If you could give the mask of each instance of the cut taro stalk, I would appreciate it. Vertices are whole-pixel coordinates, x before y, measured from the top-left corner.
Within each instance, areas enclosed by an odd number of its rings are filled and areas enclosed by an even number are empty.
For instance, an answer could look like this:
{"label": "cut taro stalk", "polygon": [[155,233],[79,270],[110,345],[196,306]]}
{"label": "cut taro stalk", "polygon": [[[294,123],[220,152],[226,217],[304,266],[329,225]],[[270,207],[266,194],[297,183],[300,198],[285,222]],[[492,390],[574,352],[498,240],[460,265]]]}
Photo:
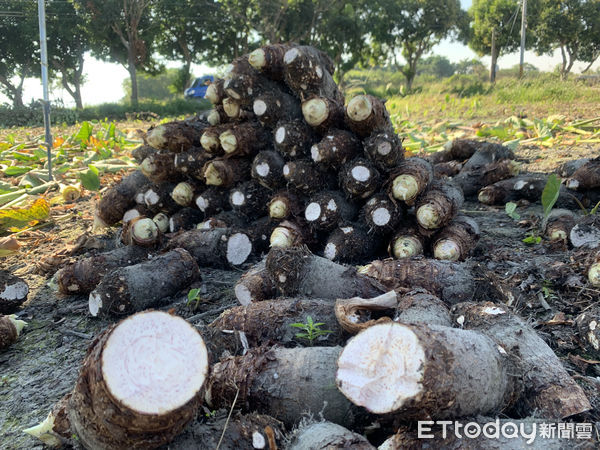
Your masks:
{"label": "cut taro stalk", "polygon": [[230,118],[226,113],[224,109],[223,105],[217,105],[208,113],[207,120],[210,126],[214,126],[222,124],[228,122]]}
{"label": "cut taro stalk", "polygon": [[409,223],[397,229],[397,230],[390,242],[388,249],[388,253],[393,257],[397,259],[409,258],[415,256],[422,255],[426,247],[427,239],[420,231],[418,226],[414,223]]}
{"label": "cut taro stalk", "polygon": [[378,168],[386,172],[397,166],[404,158],[404,151],[401,140],[393,131],[375,132],[365,139],[363,144],[365,153]]}
{"label": "cut taro stalk", "polygon": [[304,194],[310,194],[321,190],[331,186],[331,177],[326,173],[321,171],[311,162],[303,160],[288,161],[282,169],[283,175],[290,187]]}
{"label": "cut taro stalk", "polygon": [[461,189],[449,181],[435,180],[421,196],[417,200],[415,206],[416,216],[418,224],[427,230],[439,229],[445,226],[456,216],[464,201],[464,197]]}
{"label": "cut taro stalk", "polygon": [[204,343],[198,331],[183,319],[160,311],[146,311],[134,315],[109,328],[94,340],[89,349],[81,368],[79,377],[66,406],[70,428],[84,447],[98,449],[155,448],[171,441],[195,416],[200,404],[200,393],[208,374],[208,354]]}
{"label": "cut taro stalk", "polygon": [[235,124],[230,128],[219,135],[219,139],[221,147],[224,151],[226,156],[245,156],[254,155],[268,144],[270,140],[270,136],[269,131],[256,122],[242,122],[244,123]]}
{"label": "cut taro stalk", "polygon": [[329,260],[350,263],[357,263],[373,256],[378,246],[378,240],[373,234],[369,235],[363,227],[355,224],[346,224],[337,228],[329,235],[325,244],[324,255]]}
{"label": "cut taro stalk", "polygon": [[524,385],[524,391],[516,406],[519,414],[536,414],[549,419],[561,419],[590,410],[591,406],[581,387],[573,380],[552,350],[538,335],[535,330],[514,314],[504,305],[487,303],[464,303],[456,305],[452,309],[454,320],[467,330],[476,330],[489,336],[508,351],[518,356],[518,364],[514,371],[515,376],[522,377]]}
{"label": "cut taro stalk", "polygon": [[189,182],[179,182],[173,189],[171,193],[172,199],[179,205],[184,207],[188,206],[192,204],[195,197],[196,186]]}
{"label": "cut taro stalk", "polygon": [[255,181],[252,180],[243,182],[230,190],[229,201],[233,211],[235,211],[250,219],[255,219],[267,215],[267,205],[270,195],[269,190]]}
{"label": "cut taro stalk", "polygon": [[137,245],[145,247],[153,247],[158,246],[161,240],[161,234],[156,223],[151,219],[143,216],[139,216],[125,223],[121,234],[121,240],[126,245]]}
{"label": "cut taro stalk", "polygon": [[339,390],[352,402],[376,414],[393,414],[408,418],[438,419],[489,413],[499,413],[514,403],[520,393],[520,383],[514,372],[516,358],[507,355],[507,351],[486,335],[473,331],[442,326],[422,324],[403,324],[390,322],[370,326],[348,341],[339,357],[336,381]]}
{"label": "cut taro stalk", "polygon": [[226,77],[224,84],[224,88],[227,95],[238,102],[244,107],[252,105],[254,98],[263,94],[271,92],[277,92],[281,90],[279,84],[262,75],[248,64],[247,69],[239,70]]}
{"label": "cut taro stalk", "polygon": [[199,230],[211,230],[217,228],[243,228],[249,226],[245,218],[239,214],[233,211],[223,211],[215,215],[209,217],[205,220],[198,224],[196,228]]}
{"label": "cut taro stalk", "polygon": [[586,261],[588,269],[587,270],[587,274],[588,280],[591,285],[596,288],[600,287],[600,251],[593,251],[589,256]]}
{"label": "cut taro stalk", "polygon": [[178,210],[181,207],[172,199],[171,194],[175,186],[170,183],[163,183],[163,184],[151,186],[144,194],[144,198],[145,204],[149,210],[154,213],[163,212],[171,214]]}
{"label": "cut taro stalk", "polygon": [[344,112],[343,100],[342,102],[326,97],[310,97],[302,103],[301,109],[304,119],[317,133],[322,134],[333,128],[342,128],[343,124]]}
{"label": "cut taro stalk", "polygon": [[201,279],[197,263],[187,251],[181,248],[177,248],[153,259],[133,265],[112,270],[105,275],[102,280],[89,295],[89,309],[92,316],[123,316],[157,306],[165,299],[183,290],[193,282]]}
{"label": "cut taro stalk", "polygon": [[433,238],[433,243],[432,248],[433,254],[436,259],[455,261],[466,259],[478,241],[480,233],[478,224],[470,217],[463,215],[458,215]]}
{"label": "cut taro stalk", "polygon": [[140,163],[149,156],[158,152],[159,150],[146,144],[142,144],[131,151],[131,155],[138,164]]}
{"label": "cut taro stalk", "polygon": [[576,223],[576,216],[572,211],[564,209],[553,209],[548,216],[544,232],[548,239],[553,242],[560,241],[568,244],[570,232]]}
{"label": "cut taro stalk", "polygon": [[254,302],[260,302],[273,297],[276,295],[276,288],[274,283],[271,279],[267,272],[265,258],[244,273],[236,284],[234,290],[235,295],[238,301],[241,305],[246,306]]}
{"label": "cut taro stalk", "polygon": [[253,254],[254,250],[251,235],[246,231],[238,231],[234,228],[213,228],[215,229],[205,230],[198,229],[186,231],[172,238],[168,243],[167,248],[172,249],[182,248],[188,251],[200,266],[223,268],[238,266],[247,262]]}
{"label": "cut taro stalk", "polygon": [[488,165],[497,161],[508,159],[509,160],[514,160],[515,156],[512,150],[507,147],[500,144],[485,142],[478,143],[476,152],[466,161],[463,167],[464,172],[478,169]]}
{"label": "cut taro stalk", "polygon": [[228,123],[226,124],[209,127],[205,129],[200,139],[201,146],[205,151],[211,155],[218,156],[222,155],[224,152],[221,146],[219,138],[220,135],[231,128],[232,124]]}
{"label": "cut taro stalk", "polygon": [[182,230],[189,230],[194,228],[204,219],[204,214],[196,208],[184,207],[172,215],[169,219],[169,232],[172,233]]}
{"label": "cut taro stalk", "polygon": [[249,178],[251,166],[251,162],[244,158],[230,158],[226,159],[215,159],[206,163],[204,167],[204,176],[206,184],[210,186],[230,187]]}
{"label": "cut taro stalk", "polygon": [[338,169],[347,161],[357,156],[361,150],[360,141],[349,131],[337,129],[330,129],[323,137],[320,142],[314,144],[311,148],[311,158],[317,165],[328,168]]}
{"label": "cut taro stalk", "polygon": [[379,188],[381,184],[381,178],[378,171],[371,162],[364,158],[359,157],[347,163],[343,166],[339,176],[340,181],[340,185],[346,194],[350,197],[364,199],[369,197],[375,193]]}
{"label": "cut taro stalk", "polygon": [[264,93],[256,97],[253,103],[253,111],[255,116],[262,125],[271,128],[275,126],[279,120],[288,121],[302,118],[302,112],[299,101],[294,97],[280,90],[271,92]]}
{"label": "cut taro stalk", "polygon": [[333,70],[334,66],[332,60],[324,53],[312,47],[302,46],[296,46],[288,50],[284,55],[284,80],[286,84],[295,95],[303,101],[312,96],[319,96],[329,98],[338,102],[343,106],[344,102],[344,97],[332,77]]}
{"label": "cut taro stalk", "polygon": [[409,206],[413,205],[416,199],[427,187],[433,179],[433,168],[429,162],[420,158],[412,157],[401,161],[391,173],[389,186],[390,194],[396,199],[404,202]]}
{"label": "cut taro stalk", "polygon": [[286,52],[292,48],[292,46],[285,44],[271,44],[255,50],[249,54],[248,59],[251,66],[273,80],[282,81],[284,76],[284,56]]}
{"label": "cut taro stalk", "polygon": [[266,264],[267,272],[283,296],[301,296],[308,295],[318,298],[349,298],[357,296],[365,298],[377,296],[383,292],[378,283],[366,276],[361,275],[354,269],[338,264],[327,259],[314,255],[304,247],[293,247],[288,249],[272,248],[267,257]]}
{"label": "cut taro stalk", "polygon": [[23,279],[5,270],[0,270],[0,314],[10,314],[16,312],[27,299],[29,292],[29,286]]}
{"label": "cut taro stalk", "polygon": [[269,240],[271,248],[288,248],[303,245],[309,245],[314,243],[314,241],[305,228],[305,224],[300,225],[297,223],[285,220],[276,226],[272,232]]}
{"label": "cut taro stalk", "polygon": [[141,216],[147,216],[151,214],[148,208],[144,205],[136,205],[135,207],[125,212],[123,216],[122,223],[124,227],[129,221],[130,221]]}
{"label": "cut taro stalk", "polygon": [[285,163],[284,159],[279,153],[272,150],[263,150],[257,154],[253,161],[252,165],[251,176],[263,186],[272,190],[283,187],[285,183],[282,170]]}
{"label": "cut taro stalk", "polygon": [[357,208],[351,203],[347,201],[339,191],[323,191],[312,196],[304,211],[304,217],[307,222],[313,229],[325,231],[331,230],[341,222],[345,222],[355,220],[357,213]]}
{"label": "cut taro stalk", "polygon": [[223,88],[224,80],[222,79],[218,79],[212,83],[208,86],[206,91],[205,96],[213,105],[218,105],[222,103],[224,96],[225,98],[225,93]]}
{"label": "cut taro stalk", "polygon": [[447,177],[453,177],[459,173],[463,166],[462,162],[457,161],[453,160],[451,161],[443,162],[435,164],[433,168],[434,170],[434,178]]}
{"label": "cut taro stalk", "polygon": [[160,183],[166,181],[176,181],[180,179],[181,175],[175,168],[174,159],[176,154],[159,152],[145,158],[140,165],[140,169],[147,178],[154,183]]}
{"label": "cut taro stalk", "polygon": [[579,334],[579,340],[582,341],[586,350],[597,359],[600,355],[600,313],[597,308],[580,313],[575,319],[575,324],[577,327]]}
{"label": "cut taro stalk", "polygon": [[228,199],[229,197],[229,190],[220,187],[212,186],[196,196],[194,202],[200,211],[204,213],[207,218],[221,212],[230,208]]}
{"label": "cut taro stalk", "polygon": [[274,143],[276,150],[286,158],[296,158],[308,155],[311,147],[317,140],[314,130],[303,120],[295,120],[287,122],[279,122],[274,130]]}
{"label": "cut taro stalk", "polygon": [[93,290],[100,282],[105,274],[113,269],[127,266],[139,263],[148,258],[149,249],[137,246],[125,246],[95,256],[91,256],[75,262],[62,268],[57,272],[56,276],[59,292],[68,295],[87,294]]}
{"label": "cut taro stalk", "polygon": [[181,174],[187,177],[190,177],[197,180],[203,180],[202,171],[203,167],[208,160],[212,158],[213,155],[209,154],[203,148],[195,148],[175,155],[174,164],[175,169]]}
{"label": "cut taro stalk", "polygon": [[484,187],[505,179],[513,177],[519,174],[520,166],[517,162],[507,159],[496,161],[482,167],[479,167],[468,170],[463,170],[451,179],[452,181],[463,190],[464,195],[468,197],[475,195]]}
{"label": "cut taro stalk", "polygon": [[301,216],[304,211],[306,200],[303,196],[290,190],[284,190],[278,192],[272,196],[268,204],[269,215],[272,219],[276,220],[293,219]]}
{"label": "cut taro stalk", "polygon": [[308,425],[304,424],[294,431],[293,439],[287,450],[330,450],[334,448],[341,449],[366,450],[376,450],[376,448],[363,436],[331,422],[321,422],[312,423]]}
{"label": "cut taro stalk", "polygon": [[117,184],[106,191],[103,195],[97,207],[95,216],[97,221],[99,221],[101,225],[110,226],[119,222],[126,211],[135,205],[136,201],[136,194],[150,183],[141,171],[138,170],[125,177]]}
{"label": "cut taro stalk", "polygon": [[394,128],[387,110],[385,106],[385,101],[370,95],[358,95],[350,100],[346,108],[346,123],[353,132],[360,137],[364,138],[376,132],[393,132]]}
{"label": "cut taro stalk", "polygon": [[167,233],[169,230],[169,218],[166,214],[162,213],[158,213],[151,219],[154,221],[161,233]]}
{"label": "cut taro stalk", "polygon": [[600,187],[600,157],[592,160],[583,165],[572,174],[571,177],[566,180],[566,185],[568,189],[577,190],[586,190]]}
{"label": "cut taro stalk", "polygon": [[7,348],[15,342],[16,342],[22,330],[27,324],[25,321],[17,319],[15,315],[0,315],[0,351],[1,351]]}
{"label": "cut taro stalk", "polygon": [[481,141],[462,139],[456,139],[446,143],[443,150],[428,155],[427,159],[433,164],[435,164],[452,161],[457,161],[462,162],[467,160],[481,147],[482,143]]}
{"label": "cut taro stalk", "polygon": [[396,228],[402,219],[402,211],[395,202],[391,201],[387,195],[380,193],[370,198],[366,203],[361,212],[361,216],[363,221],[367,226],[369,232],[376,234],[387,234]]}
{"label": "cut taro stalk", "polygon": [[151,146],[160,150],[167,150],[176,153],[188,150],[193,147],[199,146],[199,141],[204,129],[209,126],[208,121],[196,118],[179,121],[175,121],[161,124],[148,130],[146,137],[146,142]]}

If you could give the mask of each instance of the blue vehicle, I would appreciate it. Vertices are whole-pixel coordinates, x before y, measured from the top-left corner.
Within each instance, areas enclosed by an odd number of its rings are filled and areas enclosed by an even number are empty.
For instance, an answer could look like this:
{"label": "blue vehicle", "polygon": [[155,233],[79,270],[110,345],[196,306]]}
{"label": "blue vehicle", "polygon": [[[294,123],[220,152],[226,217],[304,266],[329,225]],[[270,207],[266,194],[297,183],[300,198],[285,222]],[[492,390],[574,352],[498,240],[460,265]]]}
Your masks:
{"label": "blue vehicle", "polygon": [[196,99],[204,98],[206,93],[207,88],[210,84],[214,82],[214,75],[207,75],[195,79],[189,88],[184,91],[184,98],[189,99],[198,98]]}

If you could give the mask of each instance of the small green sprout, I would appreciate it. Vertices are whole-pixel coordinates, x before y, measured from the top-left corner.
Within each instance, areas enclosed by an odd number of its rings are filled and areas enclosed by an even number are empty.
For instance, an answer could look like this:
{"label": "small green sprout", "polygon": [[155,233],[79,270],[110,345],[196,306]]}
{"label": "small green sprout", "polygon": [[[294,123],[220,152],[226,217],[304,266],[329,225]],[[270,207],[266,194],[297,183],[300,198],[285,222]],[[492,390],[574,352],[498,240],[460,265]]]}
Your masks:
{"label": "small green sprout", "polygon": [[536,245],[541,243],[542,239],[542,238],[535,230],[530,232],[529,232],[526,237],[522,240],[522,242],[528,245]]}
{"label": "small green sprout", "polygon": [[312,346],[315,340],[316,339],[321,336],[325,336],[334,332],[330,330],[322,330],[320,327],[324,325],[324,323],[320,322],[315,323],[310,315],[306,317],[306,323],[294,323],[289,325],[292,327],[299,328],[305,332],[296,333],[296,338],[303,338],[308,340],[311,346]]}
{"label": "small green sprout", "polygon": [[195,303],[193,310],[197,309],[198,306],[201,300],[200,292],[200,288],[193,288],[188,292],[186,306],[189,307],[194,301]]}
{"label": "small green sprout", "polygon": [[509,202],[505,204],[505,210],[506,214],[514,220],[520,220],[520,215],[516,212],[517,204],[513,202]]}

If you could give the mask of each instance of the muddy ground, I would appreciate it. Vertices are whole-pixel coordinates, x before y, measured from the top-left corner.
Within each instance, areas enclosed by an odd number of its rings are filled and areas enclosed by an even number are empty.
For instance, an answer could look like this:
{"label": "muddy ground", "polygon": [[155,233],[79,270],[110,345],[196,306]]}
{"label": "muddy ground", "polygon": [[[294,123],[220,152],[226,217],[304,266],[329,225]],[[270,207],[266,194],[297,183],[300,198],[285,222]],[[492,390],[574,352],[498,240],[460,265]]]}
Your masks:
{"label": "muddy ground", "polygon": [[[87,297],[58,297],[52,277],[59,266],[85,253],[114,245],[114,236],[110,233],[91,235],[92,211],[95,197],[87,195],[66,209],[52,211],[53,219],[47,227],[19,235],[23,248],[19,255],[1,260],[2,266],[23,277],[31,287],[30,298],[18,316],[29,323],[16,344],[0,354],[0,442],[3,449],[43,448],[37,441],[22,433],[23,429],[42,421],[57,400],[72,389],[85,351],[93,336],[108,325],[107,321],[90,317],[87,311]],[[468,202],[463,211],[477,220],[482,230],[482,236],[472,256],[482,268],[482,292],[493,285],[496,301],[507,303],[534,327],[558,354],[567,368],[587,392],[594,407],[589,413],[571,419],[575,422],[600,422],[600,355],[589,354],[581,344],[572,320],[579,312],[590,309],[600,298],[600,292],[586,286],[582,270],[572,252],[561,246],[527,245],[521,241],[527,234],[539,228],[540,205],[524,205],[517,209],[522,218],[518,223],[506,215],[503,208],[495,208]],[[232,289],[242,272],[202,269],[201,298],[199,304],[187,305],[187,289],[163,305],[164,309],[174,308],[176,312],[196,324],[213,321],[224,309],[237,304]],[[201,410],[196,421],[189,426],[186,432],[188,438],[194,435],[194,429],[210,415],[210,411]],[[185,434],[168,447],[174,449],[187,447]]]}

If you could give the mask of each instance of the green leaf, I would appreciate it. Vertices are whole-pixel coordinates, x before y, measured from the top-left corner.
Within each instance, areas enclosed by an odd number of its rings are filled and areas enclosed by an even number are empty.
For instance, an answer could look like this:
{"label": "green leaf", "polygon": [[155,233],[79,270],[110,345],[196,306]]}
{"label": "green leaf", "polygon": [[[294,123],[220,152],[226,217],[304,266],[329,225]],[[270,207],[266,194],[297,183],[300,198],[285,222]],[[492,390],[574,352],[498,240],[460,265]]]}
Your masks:
{"label": "green leaf", "polygon": [[544,218],[547,218],[549,214],[557,200],[560,193],[560,189],[561,183],[556,174],[551,174],[548,178],[547,182],[542,193],[541,202],[542,202]]}
{"label": "green leaf", "polygon": [[600,207],[600,200],[593,208],[590,212],[590,215],[595,215]]}
{"label": "green leaf", "polygon": [[38,198],[29,208],[24,208],[0,210],[0,232],[7,230],[11,227],[22,226],[32,221],[38,221],[47,219],[49,215],[50,209],[49,204],[42,198]]}
{"label": "green leaf", "polygon": [[523,239],[522,242],[529,245],[535,245],[540,243],[542,239],[541,236],[531,235]]}
{"label": "green leaf", "polygon": [[85,121],[84,121],[81,126],[80,130],[79,131],[74,137],[74,139],[78,142],[82,144],[85,144],[89,139],[92,135],[93,128],[91,124],[89,122]]}
{"label": "green leaf", "polygon": [[93,191],[98,191],[100,188],[100,179],[98,173],[98,169],[92,165],[88,165],[88,171],[80,174],[80,179],[83,187],[88,190]]}
{"label": "green leaf", "polygon": [[195,300],[199,298],[200,290],[199,288],[192,288],[188,293],[188,300],[191,301]]}
{"label": "green leaf", "polygon": [[32,167],[16,166],[10,166],[4,170],[4,174],[7,176],[16,176],[24,174],[28,172],[33,169]]}
{"label": "green leaf", "polygon": [[47,150],[45,150],[41,148],[37,148],[33,151],[33,155],[39,160],[41,160],[47,158]]}
{"label": "green leaf", "polygon": [[292,327],[301,328],[303,329],[307,326],[303,323],[294,323],[289,325]]}
{"label": "green leaf", "polygon": [[505,211],[509,217],[510,217],[514,220],[518,220],[520,219],[520,215],[514,211],[517,209],[517,204],[513,202],[509,202],[505,204]]}

